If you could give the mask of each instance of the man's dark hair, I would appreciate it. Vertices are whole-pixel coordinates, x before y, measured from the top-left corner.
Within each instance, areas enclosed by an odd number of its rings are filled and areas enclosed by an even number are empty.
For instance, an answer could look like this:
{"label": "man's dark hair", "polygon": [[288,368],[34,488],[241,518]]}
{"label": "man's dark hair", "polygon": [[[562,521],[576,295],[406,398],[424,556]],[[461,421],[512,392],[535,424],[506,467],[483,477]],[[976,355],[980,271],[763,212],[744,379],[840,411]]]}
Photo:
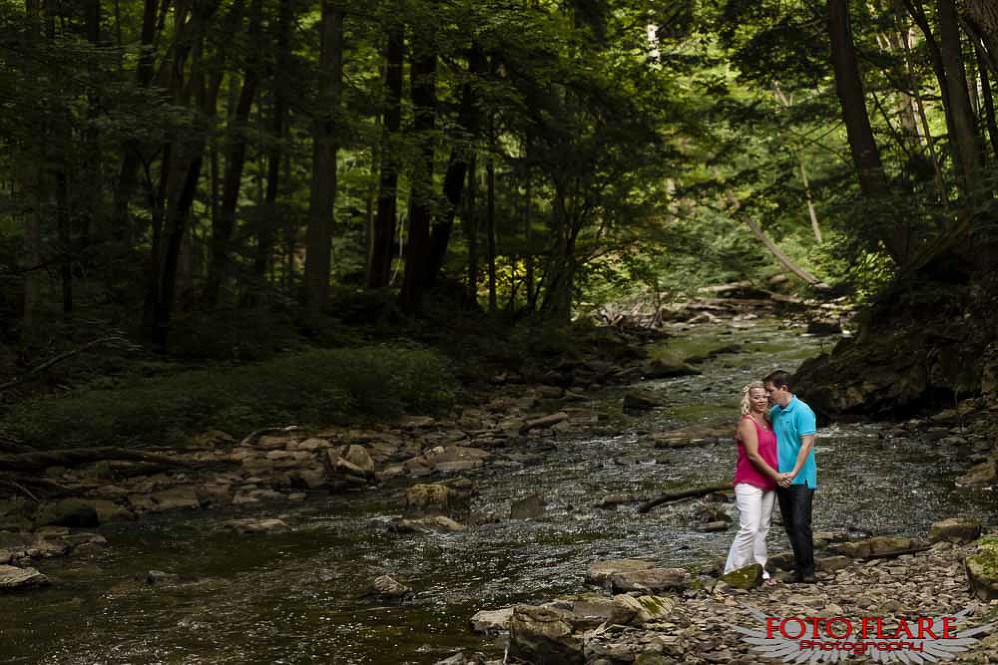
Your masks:
{"label": "man's dark hair", "polygon": [[769,374],[763,379],[763,383],[772,383],[773,387],[778,389],[783,388],[789,385],[790,376],[786,371],[778,370]]}

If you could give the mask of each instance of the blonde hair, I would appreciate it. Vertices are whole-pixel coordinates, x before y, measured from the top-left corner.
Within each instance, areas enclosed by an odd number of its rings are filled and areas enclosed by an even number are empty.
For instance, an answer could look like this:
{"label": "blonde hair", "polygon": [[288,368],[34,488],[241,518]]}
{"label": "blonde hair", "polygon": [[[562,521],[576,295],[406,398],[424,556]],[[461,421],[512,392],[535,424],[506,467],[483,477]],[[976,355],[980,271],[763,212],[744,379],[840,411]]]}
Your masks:
{"label": "blonde hair", "polygon": [[[752,389],[761,389],[765,390],[765,386],[762,382],[756,381],[748,384],[743,388],[740,406],[741,415],[743,416],[750,415],[752,411],[750,397]],[[769,412],[767,409],[764,413],[765,418],[768,420],[769,416]]]}

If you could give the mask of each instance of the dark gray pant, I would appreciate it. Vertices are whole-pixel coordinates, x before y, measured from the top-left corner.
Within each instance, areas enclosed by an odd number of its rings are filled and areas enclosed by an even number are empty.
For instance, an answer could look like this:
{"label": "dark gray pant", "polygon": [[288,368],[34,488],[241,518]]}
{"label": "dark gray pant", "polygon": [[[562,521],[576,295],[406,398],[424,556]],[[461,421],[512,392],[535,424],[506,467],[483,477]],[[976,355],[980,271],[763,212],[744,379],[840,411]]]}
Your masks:
{"label": "dark gray pant", "polygon": [[793,485],[788,488],[777,488],[777,497],[785,530],[789,538],[795,558],[795,571],[798,576],[803,577],[814,575],[815,569],[812,527],[812,504],[815,491],[803,485]]}

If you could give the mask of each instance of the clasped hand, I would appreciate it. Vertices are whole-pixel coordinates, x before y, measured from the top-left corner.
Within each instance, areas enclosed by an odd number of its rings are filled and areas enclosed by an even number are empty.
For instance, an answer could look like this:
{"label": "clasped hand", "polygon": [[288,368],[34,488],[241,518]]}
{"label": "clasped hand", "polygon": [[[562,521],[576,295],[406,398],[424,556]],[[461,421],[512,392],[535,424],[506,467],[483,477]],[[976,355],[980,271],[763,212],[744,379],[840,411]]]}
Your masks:
{"label": "clasped hand", "polygon": [[791,485],[795,474],[788,472],[779,473],[777,477],[777,484],[781,487],[785,488],[789,488]]}

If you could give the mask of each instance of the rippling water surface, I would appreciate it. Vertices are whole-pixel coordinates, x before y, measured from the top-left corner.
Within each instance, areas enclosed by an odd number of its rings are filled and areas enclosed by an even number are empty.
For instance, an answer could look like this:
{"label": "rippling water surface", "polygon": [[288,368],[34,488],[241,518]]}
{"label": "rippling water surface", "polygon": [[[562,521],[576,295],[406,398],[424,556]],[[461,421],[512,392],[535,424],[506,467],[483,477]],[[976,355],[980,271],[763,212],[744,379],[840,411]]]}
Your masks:
{"label": "rippling water surface", "polygon": [[[330,663],[391,665],[432,663],[462,648],[497,650],[467,630],[467,620],[477,609],[548,600],[559,594],[583,591],[582,574],[593,560],[624,557],[649,558],[665,565],[698,566],[724,557],[733,532],[708,534],[697,531],[698,500],[662,507],[642,516],[633,504],[609,510],[596,507],[605,496],[624,493],[651,498],[666,487],[730,480],[735,456],[732,442],[672,450],[654,449],[650,433],[729,417],[734,425],[740,386],[775,368],[789,369],[831,344],[767,322],[690,327],[655,352],[678,357],[736,343],[745,350],[703,364],[704,375],[647,383],[644,387],[662,392],[667,407],[637,418],[614,417],[604,435],[544,442],[474,475],[479,490],[472,513],[498,518],[453,535],[395,535],[385,525],[400,512],[402,485],[346,497],[315,498],[300,506],[271,509],[294,528],[289,534],[240,538],[219,528],[232,515],[218,512],[159,517],[105,531],[112,546],[95,556],[37,564],[54,582],[49,590],[0,597],[0,662],[81,665]],[[879,425],[847,425],[820,430],[818,444],[819,489],[815,506],[815,528],[924,535],[930,521],[959,514],[994,520],[998,506],[991,494],[954,489],[953,478],[967,469],[967,452],[912,438],[889,437]],[[388,572],[416,591],[410,603],[387,605],[363,595],[371,579]],[[539,493],[548,502],[544,516],[533,520],[506,520],[511,500]],[[623,389],[607,389],[588,403],[594,414],[617,411]],[[169,570],[191,581],[175,586],[147,586],[143,579],[148,570]],[[775,528],[771,534],[771,551],[786,549],[785,536]]]}

